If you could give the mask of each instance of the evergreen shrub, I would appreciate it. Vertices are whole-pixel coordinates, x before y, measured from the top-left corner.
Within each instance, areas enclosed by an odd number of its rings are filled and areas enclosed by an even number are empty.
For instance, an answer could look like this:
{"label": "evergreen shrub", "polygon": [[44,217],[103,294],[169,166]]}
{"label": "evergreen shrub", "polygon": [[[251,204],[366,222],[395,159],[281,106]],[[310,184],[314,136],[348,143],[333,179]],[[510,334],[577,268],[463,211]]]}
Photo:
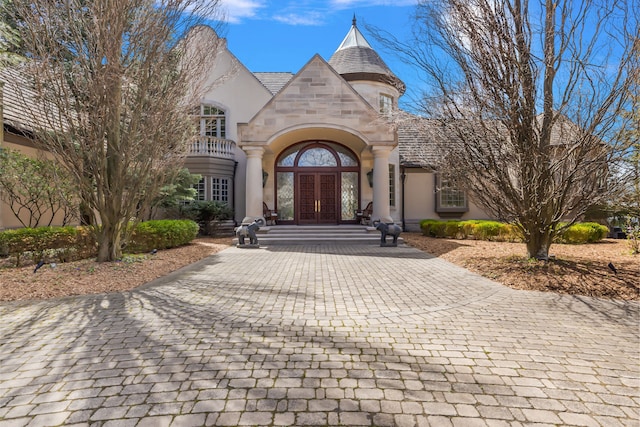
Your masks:
{"label": "evergreen shrub", "polygon": [[90,233],[80,227],[64,226],[66,227],[46,227],[11,229],[0,232],[0,246],[5,254],[16,258],[16,267],[20,265],[26,255],[30,255],[34,262],[43,260],[46,252],[56,257],[61,261],[68,260],[73,252],[79,252],[83,254],[94,251],[95,245]]}
{"label": "evergreen shrub", "polygon": [[187,244],[197,237],[199,227],[197,223],[191,220],[152,220],[138,223],[132,231],[125,250],[129,253],[139,253],[152,251],[154,249],[166,249],[181,246]]}
{"label": "evergreen shrub", "polygon": [[560,243],[575,244],[593,243],[601,240],[606,237],[608,230],[607,226],[592,222],[586,222],[584,223],[576,223],[564,230],[557,236],[556,241]]}
{"label": "evergreen shrub", "polygon": [[[495,241],[523,242],[523,236],[516,225],[493,221],[484,220],[450,221],[435,220],[429,219],[420,222],[420,227],[423,234],[432,237],[441,237],[461,239],[471,239]],[[570,243],[574,244],[598,242],[606,237],[608,231],[607,227],[597,223],[587,222],[572,225],[557,236],[555,242],[560,243]]]}

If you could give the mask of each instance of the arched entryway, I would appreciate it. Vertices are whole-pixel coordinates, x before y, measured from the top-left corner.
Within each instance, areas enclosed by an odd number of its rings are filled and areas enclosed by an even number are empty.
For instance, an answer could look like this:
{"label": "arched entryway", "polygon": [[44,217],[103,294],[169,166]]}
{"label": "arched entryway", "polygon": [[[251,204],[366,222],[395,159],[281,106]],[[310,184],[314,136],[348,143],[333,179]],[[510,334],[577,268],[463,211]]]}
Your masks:
{"label": "arched entryway", "polygon": [[335,224],[355,222],[360,192],[360,163],[357,156],[348,148],[338,143],[327,141],[306,141],[288,147],[276,159],[275,171],[276,175],[275,184],[276,204],[280,223],[305,225],[318,224]]}

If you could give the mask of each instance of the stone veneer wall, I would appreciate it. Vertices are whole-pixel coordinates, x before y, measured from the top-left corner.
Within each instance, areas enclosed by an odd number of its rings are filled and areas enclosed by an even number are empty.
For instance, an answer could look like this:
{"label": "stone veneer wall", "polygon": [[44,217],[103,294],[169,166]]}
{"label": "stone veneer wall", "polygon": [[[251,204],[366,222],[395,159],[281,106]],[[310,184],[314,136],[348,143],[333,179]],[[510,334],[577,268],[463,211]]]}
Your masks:
{"label": "stone veneer wall", "polygon": [[376,142],[393,145],[395,141],[394,133],[379,117],[375,109],[345,81],[320,57],[316,55],[287,86],[268,103],[248,124],[240,126],[240,144],[261,145],[283,130],[298,127],[311,126],[318,127],[322,125],[356,131],[365,138],[367,143]]}

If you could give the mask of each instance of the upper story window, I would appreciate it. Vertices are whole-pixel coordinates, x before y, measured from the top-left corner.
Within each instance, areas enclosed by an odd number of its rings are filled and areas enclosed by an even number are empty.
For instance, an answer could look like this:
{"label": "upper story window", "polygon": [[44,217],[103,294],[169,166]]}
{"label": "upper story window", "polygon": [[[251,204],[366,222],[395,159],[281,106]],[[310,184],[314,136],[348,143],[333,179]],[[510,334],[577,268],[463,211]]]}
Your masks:
{"label": "upper story window", "polygon": [[226,138],[226,124],[225,111],[215,106],[205,104],[201,106],[200,123],[200,129],[201,135],[219,138]]}
{"label": "upper story window", "polygon": [[392,112],[393,108],[393,97],[390,96],[385,94],[380,94],[379,104],[379,112],[383,114],[389,114]]}

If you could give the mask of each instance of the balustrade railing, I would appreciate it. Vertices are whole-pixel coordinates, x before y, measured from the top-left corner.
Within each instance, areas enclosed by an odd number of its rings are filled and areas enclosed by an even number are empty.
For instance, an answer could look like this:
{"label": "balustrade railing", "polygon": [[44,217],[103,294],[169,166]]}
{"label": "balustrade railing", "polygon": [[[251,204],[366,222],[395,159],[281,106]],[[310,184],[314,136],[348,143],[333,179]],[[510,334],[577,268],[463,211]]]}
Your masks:
{"label": "balustrade railing", "polygon": [[200,136],[196,141],[191,144],[188,155],[191,156],[202,156],[233,159],[234,155],[235,141],[207,136]]}

